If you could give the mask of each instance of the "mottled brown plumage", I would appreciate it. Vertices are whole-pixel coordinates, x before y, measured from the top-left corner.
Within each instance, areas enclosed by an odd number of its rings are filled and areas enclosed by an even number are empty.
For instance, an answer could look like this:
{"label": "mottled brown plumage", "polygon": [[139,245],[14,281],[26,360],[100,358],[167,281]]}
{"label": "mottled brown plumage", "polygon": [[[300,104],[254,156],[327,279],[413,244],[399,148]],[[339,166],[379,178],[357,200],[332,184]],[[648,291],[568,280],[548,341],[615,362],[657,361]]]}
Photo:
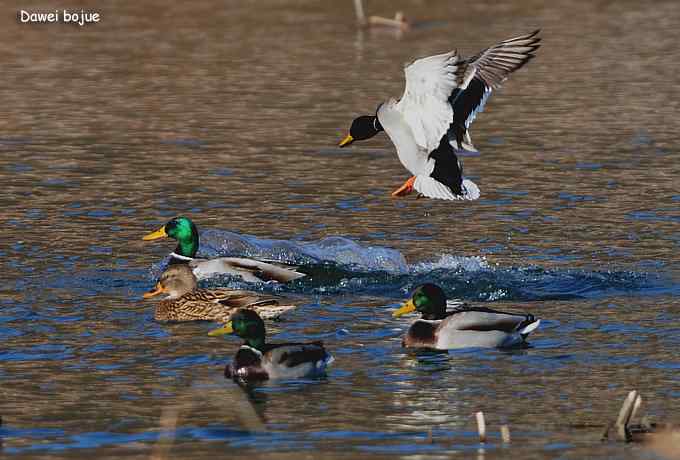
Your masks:
{"label": "mottled brown plumage", "polygon": [[154,318],[159,321],[195,321],[202,320],[226,323],[238,309],[243,308],[255,310],[263,319],[272,319],[296,307],[292,305],[281,305],[275,297],[262,295],[255,292],[222,288],[210,289],[197,289],[197,283],[191,269],[186,265],[171,265],[161,276],[154,290],[143,295],[146,299],[162,293],[168,294],[166,298],[161,300],[156,308]]}

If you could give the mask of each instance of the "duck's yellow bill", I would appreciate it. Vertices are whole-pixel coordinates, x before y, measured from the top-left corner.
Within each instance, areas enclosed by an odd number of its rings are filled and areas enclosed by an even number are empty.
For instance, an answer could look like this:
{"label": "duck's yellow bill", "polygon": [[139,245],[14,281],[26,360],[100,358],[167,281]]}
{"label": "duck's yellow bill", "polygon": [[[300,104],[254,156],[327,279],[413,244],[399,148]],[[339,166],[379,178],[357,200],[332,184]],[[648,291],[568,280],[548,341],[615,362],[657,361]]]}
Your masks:
{"label": "duck's yellow bill", "polygon": [[209,331],[208,335],[213,337],[231,334],[235,331],[233,331],[232,323],[230,320],[227,324],[220,328]]}
{"label": "duck's yellow bill", "polygon": [[165,229],[165,226],[162,226],[162,227],[155,231],[146,235],[142,238],[143,240],[148,241],[166,237],[168,236]]}
{"label": "duck's yellow bill", "polygon": [[348,134],[338,145],[339,147],[343,147],[350,144],[354,141],[354,138],[352,136]]}
{"label": "duck's yellow bill", "polygon": [[406,302],[397,310],[393,312],[393,316],[395,317],[399,317],[408,313],[410,313],[416,310],[415,304],[414,304],[412,299]]}
{"label": "duck's yellow bill", "polygon": [[164,289],[160,282],[158,283],[157,283],[154,289],[143,294],[143,298],[146,299],[150,298],[163,293]]}

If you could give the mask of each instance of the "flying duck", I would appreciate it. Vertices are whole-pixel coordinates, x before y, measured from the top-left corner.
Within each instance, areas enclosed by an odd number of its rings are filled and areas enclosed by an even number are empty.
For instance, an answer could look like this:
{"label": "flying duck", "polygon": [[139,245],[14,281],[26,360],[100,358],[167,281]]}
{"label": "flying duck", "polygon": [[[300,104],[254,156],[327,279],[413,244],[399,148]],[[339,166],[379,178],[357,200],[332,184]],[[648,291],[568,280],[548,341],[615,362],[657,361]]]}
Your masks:
{"label": "flying duck", "polygon": [[423,348],[443,350],[473,347],[494,348],[509,348],[523,345],[527,336],[539,326],[540,320],[529,314],[508,313],[482,307],[470,307],[459,301],[447,300],[444,292],[439,286],[432,284],[424,284],[416,289],[409,300],[400,308],[393,313],[394,318],[415,311],[421,312],[422,317],[411,324],[402,342],[403,347],[414,348]]}
{"label": "flying duck", "polygon": [[468,129],[478,112],[482,111],[490,94],[502,84],[512,72],[516,71],[534,57],[534,53],[540,45],[539,29],[531,33],[503,41],[469,58],[462,58],[456,50],[443,54],[422,58],[405,67],[405,90],[400,100],[391,99],[379,105],[375,116],[361,116],[353,120],[349,133],[338,145],[344,147],[358,140],[366,140],[384,130],[395,145],[401,164],[413,174],[404,184],[393,192],[391,196],[405,196],[414,190],[427,197],[448,200],[476,200],[480,194],[477,185],[463,176],[462,166],[456,155],[456,151],[476,152],[471,140]]}
{"label": "flying duck", "polygon": [[148,241],[168,237],[175,239],[178,243],[174,251],[170,255],[170,265],[177,264],[188,264],[192,269],[194,274],[198,280],[206,279],[214,276],[227,274],[240,277],[248,282],[268,281],[272,280],[280,282],[286,282],[307,276],[303,273],[298,272],[292,267],[281,264],[246,258],[232,257],[222,257],[210,259],[195,258],[199,245],[199,237],[197,227],[189,218],[180,216],[172,219],[157,230],[144,236],[143,240]]}

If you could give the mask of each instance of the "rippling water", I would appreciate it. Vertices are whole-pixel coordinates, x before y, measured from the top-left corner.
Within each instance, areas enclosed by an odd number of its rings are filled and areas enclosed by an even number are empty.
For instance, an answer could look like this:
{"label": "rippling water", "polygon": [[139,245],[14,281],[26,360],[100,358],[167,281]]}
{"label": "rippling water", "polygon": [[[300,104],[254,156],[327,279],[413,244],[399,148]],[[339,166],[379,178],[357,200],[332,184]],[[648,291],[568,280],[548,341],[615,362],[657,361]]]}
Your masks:
{"label": "rippling water", "polygon": [[[351,2],[219,2],[204,0],[174,4],[155,1],[101,5],[102,23],[81,28],[62,25],[21,25],[13,21],[13,11],[30,5],[6,5],[0,35],[3,83],[0,87],[0,221],[3,231],[0,312],[0,454],[10,457],[178,457],[317,455],[340,457],[507,457],[510,451],[499,442],[498,425],[511,425],[513,458],[631,458],[648,455],[642,448],[599,443],[600,432],[630,388],[642,390],[645,411],[657,420],[676,421],[680,404],[678,298],[680,291],[680,163],[677,150],[680,83],[677,71],[680,10],[675,2],[497,2],[400,1],[397,6],[419,23],[410,33],[355,29]],[[266,256],[298,263],[310,276],[289,285],[247,285],[292,298],[301,307],[270,328],[274,341],[323,339],[337,359],[324,380],[271,382],[244,392],[222,378],[222,370],[238,346],[237,340],[206,337],[213,324],[159,324],[153,321],[153,304],[141,301],[173,244],[142,242],[140,237],[179,213],[192,217],[201,230],[203,255],[240,254]],[[407,176],[385,135],[347,150],[334,147],[356,115],[373,111],[379,102],[402,91],[401,65],[413,58],[456,47],[464,54],[537,27],[543,28],[544,43],[536,58],[495,94],[471,131],[481,155],[463,158],[466,173],[482,188],[480,201],[460,203],[388,197]],[[391,312],[414,286],[435,280],[451,295],[498,308],[532,312],[544,319],[529,348],[521,351],[466,350],[439,355],[405,353],[399,342],[409,320],[391,318]],[[480,452],[472,413],[485,410],[492,440]],[[396,2],[367,1],[368,14],[393,15]],[[207,283],[243,287],[245,283],[227,278]]]}

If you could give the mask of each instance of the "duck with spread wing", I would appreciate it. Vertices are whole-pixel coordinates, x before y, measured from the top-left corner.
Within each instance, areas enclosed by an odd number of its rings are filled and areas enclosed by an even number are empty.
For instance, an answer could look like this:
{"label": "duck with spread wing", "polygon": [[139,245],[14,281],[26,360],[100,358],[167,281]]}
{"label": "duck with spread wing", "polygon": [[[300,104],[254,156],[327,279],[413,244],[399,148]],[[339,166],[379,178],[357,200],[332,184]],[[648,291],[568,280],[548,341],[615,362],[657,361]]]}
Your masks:
{"label": "duck with spread wing", "polygon": [[510,74],[519,69],[534,57],[541,40],[537,30],[532,33],[509,39],[492,46],[469,58],[463,58],[455,51],[419,59],[405,67],[406,84],[404,93],[400,100],[391,99],[379,105],[375,116],[360,116],[353,121],[348,135],[338,145],[344,147],[356,141],[369,139],[384,130],[395,145],[401,164],[413,174],[402,186],[393,192],[392,196],[403,196],[415,190],[426,197],[448,200],[475,200],[481,195],[476,184],[463,176],[462,167],[455,151],[475,152],[468,130],[478,112],[482,111],[490,94],[504,82]]}

